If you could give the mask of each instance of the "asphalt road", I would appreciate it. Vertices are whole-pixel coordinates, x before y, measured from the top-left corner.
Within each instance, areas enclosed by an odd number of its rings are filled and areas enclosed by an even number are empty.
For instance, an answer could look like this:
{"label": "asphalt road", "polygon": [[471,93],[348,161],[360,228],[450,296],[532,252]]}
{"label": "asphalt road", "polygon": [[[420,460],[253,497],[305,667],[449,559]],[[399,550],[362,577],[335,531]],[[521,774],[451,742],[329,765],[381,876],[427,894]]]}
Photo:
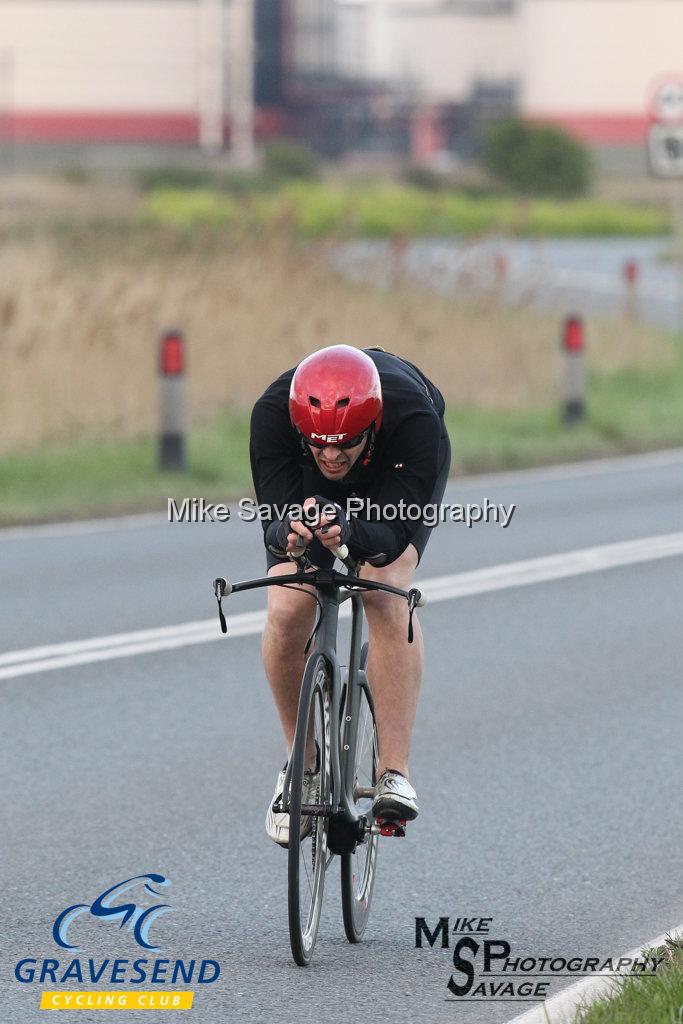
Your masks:
{"label": "asphalt road", "polygon": [[[619,954],[683,921],[681,778],[683,556],[675,556],[435,603],[420,613],[426,638],[425,681],[414,738],[413,777],[423,810],[405,840],[383,840],[368,940],[353,948],[343,939],[336,864],[330,874],[315,962],[303,971],[290,960],[286,916],[286,856],[266,839],[262,820],[284,752],[254,634],[0,679],[3,846],[0,973],[0,1021],[13,1024],[40,1020],[39,1001],[43,989],[116,988],[110,984],[20,984],[13,973],[20,958],[96,961],[145,956],[129,934],[91,916],[72,925],[81,953],[58,949],[50,933],[58,912],[134,875],[157,871],[172,880],[166,899],[173,909],[152,927],[160,957],[219,961],[222,975],[214,984],[196,984],[192,1021],[298,1022],[364,1020],[500,1024],[530,1006],[523,1003],[447,1002],[452,948],[415,949],[415,917],[492,918],[488,938],[509,941],[513,956],[600,957]],[[235,579],[261,574],[263,557],[258,527],[234,520],[227,524],[182,525],[148,521],[89,529],[7,531],[0,535],[0,653],[205,619],[214,613],[210,581],[219,572]],[[511,526],[445,524],[434,534],[419,573],[425,578],[683,531],[683,451],[658,458],[452,483],[447,500],[516,502]],[[261,594],[237,596],[227,611],[240,613],[263,606]],[[550,995],[571,982],[567,977],[551,981]],[[75,1021],[100,1020],[95,1013],[81,1010]]]}
{"label": "asphalt road", "polygon": [[[409,244],[404,256],[404,270],[424,287],[449,294],[459,293],[470,295],[474,287],[486,294],[495,293],[507,304],[528,304],[541,309],[558,310],[602,317],[636,315],[645,322],[671,330],[680,330],[683,319],[683,279],[680,269],[670,258],[672,244],[670,238],[608,238],[505,239],[495,238],[471,244],[450,239],[420,239]],[[353,279],[362,280],[371,277],[384,285],[395,270],[389,243],[379,240],[349,242],[336,253],[335,263]],[[623,269],[628,261],[635,261],[638,268],[638,281],[633,293],[629,296]],[[495,260],[502,256],[505,261],[505,274],[497,273]]]}

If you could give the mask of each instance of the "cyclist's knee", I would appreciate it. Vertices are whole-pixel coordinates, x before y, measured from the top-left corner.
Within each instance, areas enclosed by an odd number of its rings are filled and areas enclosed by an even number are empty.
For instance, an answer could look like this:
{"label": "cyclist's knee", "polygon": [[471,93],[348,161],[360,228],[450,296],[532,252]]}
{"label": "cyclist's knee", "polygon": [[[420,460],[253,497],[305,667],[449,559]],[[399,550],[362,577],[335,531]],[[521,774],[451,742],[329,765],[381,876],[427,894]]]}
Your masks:
{"label": "cyclist's knee", "polygon": [[[374,567],[366,564],[362,567],[361,575],[366,578],[405,590],[410,588],[418,559],[417,551],[412,544],[393,562],[384,567]],[[392,620],[401,619],[407,614],[405,602],[396,596],[380,591],[368,591],[363,594],[364,606],[370,628],[372,628],[374,623],[386,619]]]}
{"label": "cyclist's knee", "polygon": [[385,566],[377,567],[366,563],[361,567],[360,575],[364,578],[375,580],[382,583],[402,589],[408,589],[412,584],[413,577],[418,561],[418,554],[416,548],[410,543],[399,557],[392,562]]}
{"label": "cyclist's knee", "polygon": [[[267,628],[285,634],[293,634],[310,629],[315,616],[315,602],[306,590],[302,588],[290,588],[271,585],[268,589],[267,618]],[[293,572],[296,568],[293,563],[275,565],[269,572],[269,577],[274,575],[281,576]]]}
{"label": "cyclist's knee", "polygon": [[374,629],[376,625],[389,624],[403,617],[403,602],[397,597],[385,593],[368,591],[362,595],[364,607],[370,630]]}

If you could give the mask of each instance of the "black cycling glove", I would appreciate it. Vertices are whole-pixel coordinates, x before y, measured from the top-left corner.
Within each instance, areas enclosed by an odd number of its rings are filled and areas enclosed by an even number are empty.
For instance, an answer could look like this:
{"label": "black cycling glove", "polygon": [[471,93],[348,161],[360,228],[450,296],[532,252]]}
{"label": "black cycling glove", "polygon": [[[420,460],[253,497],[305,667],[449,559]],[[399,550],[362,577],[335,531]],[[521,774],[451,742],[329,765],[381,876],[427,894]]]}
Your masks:
{"label": "black cycling glove", "polygon": [[274,554],[280,557],[286,555],[288,544],[288,537],[292,530],[289,518],[281,521],[275,521],[269,524],[265,534],[265,542],[268,549]]}
{"label": "black cycling glove", "polygon": [[329,525],[336,525],[340,527],[339,546],[347,544],[351,536],[351,524],[343,508],[336,503],[319,495],[315,495],[316,506],[311,507],[306,514],[306,525],[310,524],[309,528],[314,528],[321,515],[327,515],[330,519],[330,509],[334,508],[334,520]]}
{"label": "black cycling glove", "polygon": [[[325,514],[330,518],[330,510],[334,508],[334,521],[328,525],[338,525],[341,531],[339,539],[339,546],[348,543],[351,536],[351,525],[343,508],[336,503],[319,495],[314,495],[316,505],[309,508],[304,514],[303,522],[312,532],[316,529],[321,515]],[[280,557],[287,553],[288,537],[292,531],[290,519],[294,518],[290,513],[290,518],[270,523],[265,534],[265,543],[270,551]]]}

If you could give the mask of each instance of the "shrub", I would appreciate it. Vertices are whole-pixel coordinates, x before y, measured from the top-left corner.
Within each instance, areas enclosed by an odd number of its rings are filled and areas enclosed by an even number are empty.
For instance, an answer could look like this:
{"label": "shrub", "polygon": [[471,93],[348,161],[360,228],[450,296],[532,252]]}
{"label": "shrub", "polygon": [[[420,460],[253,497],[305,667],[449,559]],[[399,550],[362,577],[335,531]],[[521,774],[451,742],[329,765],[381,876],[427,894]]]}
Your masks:
{"label": "shrub", "polygon": [[80,163],[69,163],[62,168],[61,173],[62,178],[69,183],[77,186],[91,184],[95,177],[93,170]]}
{"label": "shrub", "polygon": [[220,226],[233,222],[259,229],[291,230],[305,238],[316,238],[328,235],[389,238],[397,234],[424,236],[475,235],[492,231],[525,236],[580,236],[587,237],[635,235],[648,236],[666,234],[670,229],[670,218],[666,208],[584,199],[570,201],[542,197],[526,203],[509,194],[476,198],[455,190],[432,193],[392,184],[350,188],[293,180],[273,190],[255,191],[245,196],[212,189],[158,189],[148,194],[141,205],[144,219],[185,230],[197,226]]}
{"label": "shrub", "polygon": [[549,125],[531,125],[514,118],[498,122],[490,128],[485,144],[484,164],[491,173],[521,194],[546,195],[567,198],[585,194],[590,186],[592,174],[591,159],[586,148],[559,128]]}
{"label": "shrub", "polygon": [[150,191],[161,188],[174,189],[202,189],[211,187],[216,184],[216,176],[214,172],[206,168],[169,164],[171,165],[152,166],[138,170],[135,174],[135,178],[140,188],[144,191]]}
{"label": "shrub", "polygon": [[670,229],[669,217],[665,208],[640,206],[597,200],[576,200],[560,203],[552,200],[540,199],[530,205],[525,214],[524,232],[533,236],[568,236],[599,237],[622,236],[653,236],[666,234]]}
{"label": "shrub", "polygon": [[264,159],[266,171],[281,179],[314,179],[318,177],[318,168],[315,156],[305,147],[297,143],[285,140],[279,140],[268,145],[265,150]]}
{"label": "shrub", "polygon": [[309,238],[321,237],[339,230],[344,223],[347,205],[347,196],[341,191],[310,183],[293,182],[283,188],[282,195],[285,206],[292,212],[294,225],[302,235]]}
{"label": "shrub", "polygon": [[277,182],[273,175],[265,171],[231,170],[222,174],[217,178],[216,185],[222,191],[235,196],[242,196],[268,192],[272,190],[277,186]]}
{"label": "shrub", "polygon": [[443,235],[474,235],[491,230],[510,231],[514,220],[514,200],[508,197],[499,197],[483,199],[474,199],[462,193],[453,192],[444,196],[440,206],[439,233]]}
{"label": "shrub", "polygon": [[207,189],[187,191],[168,188],[159,188],[150,193],[143,205],[143,216],[148,222],[168,225],[181,230],[191,230],[200,226],[219,227],[233,222],[237,214],[237,208],[233,200],[226,196]]}
{"label": "shrub", "polygon": [[390,237],[398,233],[404,233],[412,236],[433,234],[437,230],[438,220],[434,198],[426,193],[415,189],[387,185],[371,189],[353,197],[352,215],[358,235],[370,237]]}
{"label": "shrub", "polygon": [[441,191],[446,185],[446,180],[442,174],[430,167],[420,164],[409,167],[405,172],[403,177],[406,184],[415,188],[427,191]]}

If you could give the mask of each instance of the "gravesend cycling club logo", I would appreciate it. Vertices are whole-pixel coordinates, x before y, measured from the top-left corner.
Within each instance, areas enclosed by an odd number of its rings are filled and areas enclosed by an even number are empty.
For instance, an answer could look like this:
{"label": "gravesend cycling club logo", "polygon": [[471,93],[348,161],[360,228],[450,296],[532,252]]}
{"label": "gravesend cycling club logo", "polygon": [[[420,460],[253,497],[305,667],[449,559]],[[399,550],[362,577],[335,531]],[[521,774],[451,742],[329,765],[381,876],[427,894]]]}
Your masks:
{"label": "gravesend cycling club logo", "polygon": [[[222,970],[216,959],[174,959],[144,955],[135,957],[109,957],[102,959],[73,957],[64,959],[48,957],[25,956],[16,963],[14,973],[16,980],[25,985],[64,985],[105,984],[116,988],[105,991],[67,989],[58,991],[42,991],[40,1005],[41,1009],[190,1009],[193,1004],[194,992],[186,989],[159,991],[157,986],[202,985],[216,983]],[[103,930],[97,941],[114,935],[113,927],[129,936],[132,950],[156,953],[160,952],[157,923],[161,917],[173,911],[163,892],[172,882],[158,871],[127,878],[105,888],[90,902],[72,903],[57,913],[52,925],[52,938],[56,945],[70,954],[79,953],[93,936],[93,925]],[[143,991],[139,988],[144,982],[156,987],[154,991]]]}
{"label": "gravesend cycling club logo", "polygon": [[78,904],[68,907],[57,916],[52,929],[54,941],[63,948],[79,951],[76,945],[68,941],[67,932],[73,921],[84,914],[90,913],[94,917],[113,922],[120,922],[119,927],[123,928],[127,924],[137,943],[142,947],[156,952],[160,948],[148,942],[150,926],[156,918],[172,909],[168,904],[160,904],[145,908],[130,902],[119,905],[113,902],[120,896],[142,885],[146,894],[159,895],[158,891],[152,888],[150,883],[165,887],[171,883],[161,874],[150,874],[130,878],[111,887],[97,897],[90,905]]}
{"label": "gravesend cycling club logo", "polygon": [[653,976],[665,958],[652,955],[612,957],[575,955],[516,955],[509,939],[491,937],[492,917],[459,917],[440,917],[436,923],[428,923],[425,917],[415,917],[415,948],[448,950],[453,969],[445,982],[445,1001],[482,1002],[543,1002],[547,997],[553,980],[565,978],[579,979],[598,974],[604,977],[622,977],[629,972],[643,976]]}

